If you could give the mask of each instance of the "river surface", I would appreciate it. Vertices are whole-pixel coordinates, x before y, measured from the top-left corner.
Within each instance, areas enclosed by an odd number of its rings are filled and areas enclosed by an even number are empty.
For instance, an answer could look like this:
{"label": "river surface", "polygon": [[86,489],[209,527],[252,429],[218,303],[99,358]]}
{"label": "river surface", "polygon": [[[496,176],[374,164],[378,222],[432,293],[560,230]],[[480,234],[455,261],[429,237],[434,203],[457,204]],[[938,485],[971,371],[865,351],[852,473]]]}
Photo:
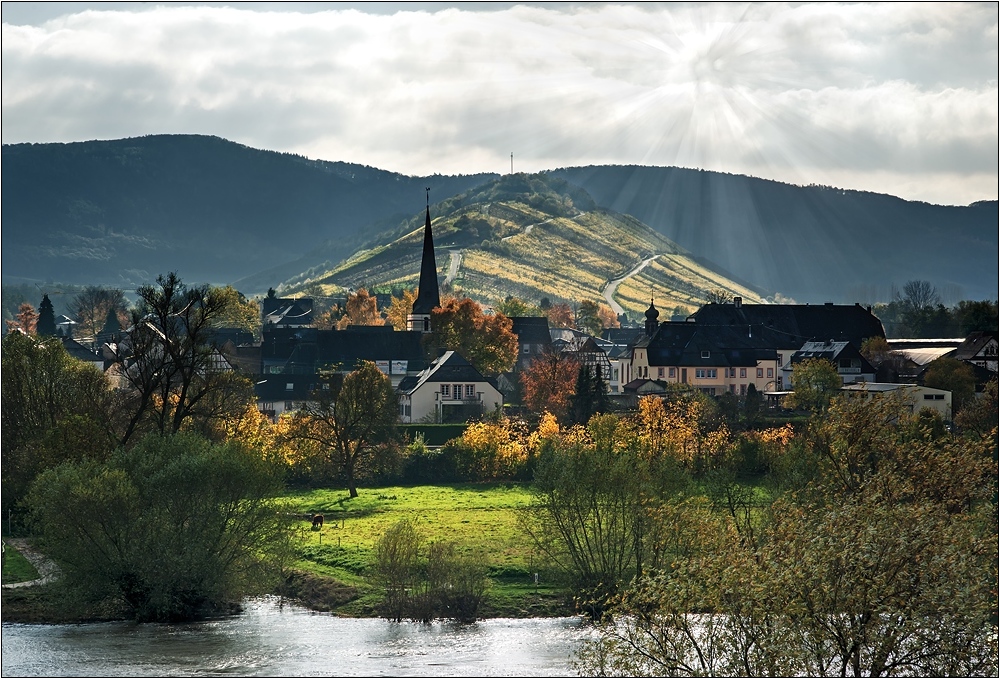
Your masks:
{"label": "river surface", "polygon": [[38,625],[2,624],[2,676],[462,676],[572,676],[571,657],[591,632],[578,618],[491,619],[470,625],[449,624],[392,623],[377,619],[339,618],[280,603],[277,597],[248,601],[242,614],[225,619],[176,625],[121,623],[99,623],[75,625]]}

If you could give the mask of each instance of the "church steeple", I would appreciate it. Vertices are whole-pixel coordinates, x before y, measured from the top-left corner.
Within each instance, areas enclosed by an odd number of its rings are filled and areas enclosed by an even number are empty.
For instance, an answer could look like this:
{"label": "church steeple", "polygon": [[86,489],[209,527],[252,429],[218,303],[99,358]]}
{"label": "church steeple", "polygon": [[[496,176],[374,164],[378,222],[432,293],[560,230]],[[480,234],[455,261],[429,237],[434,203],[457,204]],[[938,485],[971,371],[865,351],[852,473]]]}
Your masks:
{"label": "church steeple", "polygon": [[427,199],[422,257],[419,281],[418,293],[414,303],[413,310],[408,319],[408,329],[426,332],[430,330],[429,322],[431,310],[440,306],[440,298],[438,286],[437,273],[429,208],[429,188],[426,188]]}
{"label": "church steeple", "polygon": [[645,313],[645,334],[650,338],[656,331],[659,324],[658,319],[659,315],[659,311],[656,309],[652,297],[650,306]]}

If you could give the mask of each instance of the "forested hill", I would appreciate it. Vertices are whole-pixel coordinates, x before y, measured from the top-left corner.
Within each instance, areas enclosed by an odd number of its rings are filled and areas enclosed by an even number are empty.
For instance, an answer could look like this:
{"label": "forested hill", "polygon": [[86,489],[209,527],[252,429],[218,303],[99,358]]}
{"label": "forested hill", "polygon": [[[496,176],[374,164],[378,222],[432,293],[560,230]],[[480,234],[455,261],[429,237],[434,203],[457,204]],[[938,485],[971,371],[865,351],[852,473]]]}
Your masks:
{"label": "forested hill", "polygon": [[803,187],[744,176],[677,168],[629,166],[591,166],[560,169],[551,173],[585,189],[601,206],[636,217],[679,245],[759,287],[775,290],[804,302],[866,302],[886,299],[890,283],[899,286],[911,279],[929,280],[945,295],[957,299],[996,299],[998,287],[998,201],[986,201],[965,207],[937,206],[880,194],[818,186]]}
{"label": "forested hill", "polygon": [[496,175],[410,177],[356,164],[310,160],[300,156],[254,149],[219,138],[190,135],[162,135],[128,139],[60,144],[4,144],[2,151],[3,282],[45,281],[111,284],[127,288],[151,281],[157,274],[176,269],[186,281],[228,283],[271,268],[275,283],[302,270],[282,266],[328,240],[326,253],[336,261],[351,254],[366,238],[365,227],[374,222],[396,223],[423,208],[425,187],[432,187],[432,198],[440,200],[488,180]]}

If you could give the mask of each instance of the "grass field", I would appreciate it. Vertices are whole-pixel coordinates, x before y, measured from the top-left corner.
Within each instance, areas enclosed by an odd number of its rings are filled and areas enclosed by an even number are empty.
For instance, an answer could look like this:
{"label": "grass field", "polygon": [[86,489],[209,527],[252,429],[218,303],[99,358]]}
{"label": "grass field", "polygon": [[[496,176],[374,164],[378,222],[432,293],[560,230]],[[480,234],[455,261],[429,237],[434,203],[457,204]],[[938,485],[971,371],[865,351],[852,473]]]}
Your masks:
{"label": "grass field", "polygon": [[2,569],[2,584],[10,584],[38,579],[39,575],[37,571],[26,558],[10,545],[5,545]]}
{"label": "grass field", "polygon": [[[325,489],[288,493],[283,498],[288,512],[300,515],[323,513],[325,520],[322,530],[314,530],[305,518],[296,519],[297,568],[315,575],[331,577],[358,589],[360,598],[337,610],[349,614],[369,613],[377,598],[366,578],[374,553],[375,544],[387,528],[404,519],[411,521],[425,542],[446,541],[455,543],[459,551],[472,556],[485,566],[492,582],[490,610],[503,615],[534,614],[554,609],[560,612],[569,593],[558,585],[553,574],[543,568],[530,539],[518,525],[518,514],[531,503],[531,492],[523,484],[455,484],[434,486],[399,486],[359,490],[359,497],[351,499],[346,491]],[[540,585],[536,587],[533,575],[540,571]]]}

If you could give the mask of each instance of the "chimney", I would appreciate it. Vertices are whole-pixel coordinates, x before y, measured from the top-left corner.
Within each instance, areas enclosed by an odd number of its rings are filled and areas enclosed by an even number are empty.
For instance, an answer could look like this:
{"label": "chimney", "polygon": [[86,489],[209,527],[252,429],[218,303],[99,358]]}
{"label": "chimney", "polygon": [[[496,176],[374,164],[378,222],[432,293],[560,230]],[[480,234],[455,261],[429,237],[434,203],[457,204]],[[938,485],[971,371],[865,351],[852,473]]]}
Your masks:
{"label": "chimney", "polygon": [[742,305],[742,297],[738,296],[734,296],[734,304],[736,309],[740,309]]}

